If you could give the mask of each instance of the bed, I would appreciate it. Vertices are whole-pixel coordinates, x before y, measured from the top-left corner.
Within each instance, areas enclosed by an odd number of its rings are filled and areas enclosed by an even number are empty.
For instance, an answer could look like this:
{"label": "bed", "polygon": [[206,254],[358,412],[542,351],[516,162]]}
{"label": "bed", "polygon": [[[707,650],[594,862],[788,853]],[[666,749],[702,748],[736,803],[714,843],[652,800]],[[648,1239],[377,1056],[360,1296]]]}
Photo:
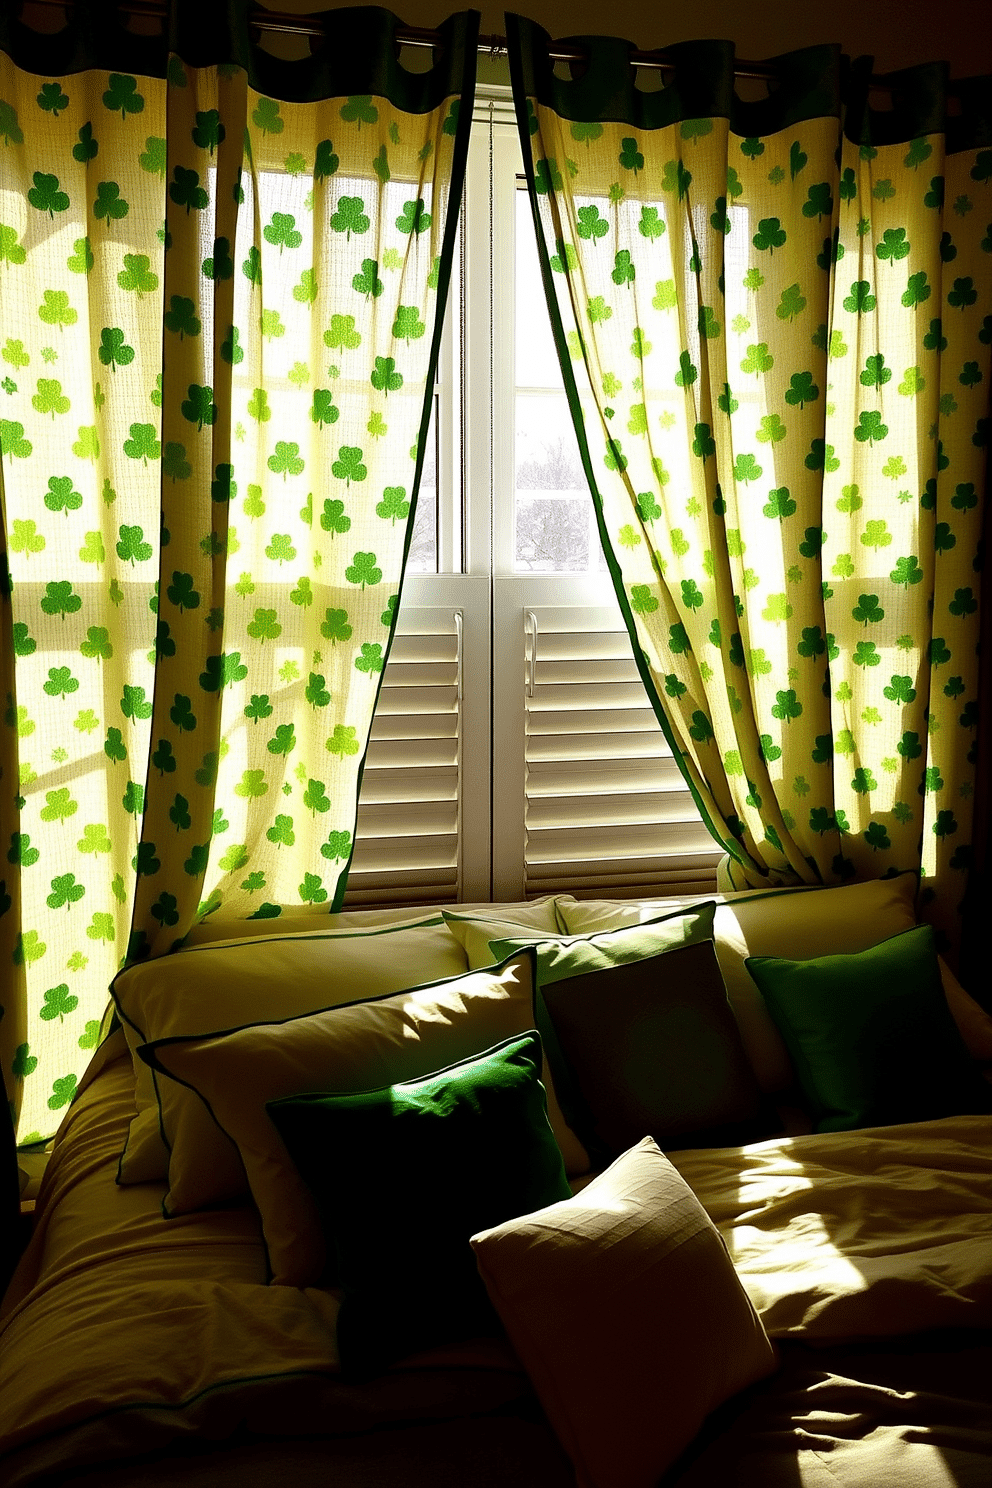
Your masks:
{"label": "bed", "polygon": [[[0,1480],[14,1488],[45,1482],[100,1485],[337,1482],[363,1488],[390,1483],[568,1485],[590,1480],[549,1422],[548,1399],[518,1334],[494,1329],[410,1352],[363,1378],[341,1373],[336,1340],[340,1287],[275,1283],[265,1210],[243,1196],[166,1217],[168,1178],[121,1184],[118,1169],[142,1100],[132,1052],[137,1033],[125,1023],[99,1050],[58,1135],[38,1198],[33,1234],[5,1298],[0,1326]],[[715,1226],[749,1306],[775,1352],[775,1368],[730,1394],[654,1481],[683,1488],[719,1483],[790,1488],[847,1485],[987,1485],[992,1458],[992,1116],[966,1111],[926,1120],[848,1130],[782,1133],[730,1146],[666,1146],[667,1162]],[[452,934],[462,974],[441,978],[446,989],[472,971],[478,926],[498,948],[514,920],[487,928],[479,906],[456,921],[427,916],[434,938]],[[255,938],[253,962],[279,947],[310,955],[327,948],[327,935],[285,926]],[[519,908],[517,938],[568,934],[569,906]],[[232,948],[207,927],[175,959],[174,972],[218,964],[206,953]],[[612,909],[617,930],[658,913],[656,906]],[[603,924],[609,907],[573,907],[572,923]],[[568,1177],[575,1204],[600,1180],[588,1172]],[[638,1427],[646,1440],[663,1429],[664,1401]],[[989,1030],[975,1006],[968,1038],[974,1053]],[[869,941],[896,923],[873,905]],[[630,1445],[620,1436],[613,1444],[618,1465]],[[355,922],[337,927],[356,940]],[[394,976],[408,976],[399,954]]]}

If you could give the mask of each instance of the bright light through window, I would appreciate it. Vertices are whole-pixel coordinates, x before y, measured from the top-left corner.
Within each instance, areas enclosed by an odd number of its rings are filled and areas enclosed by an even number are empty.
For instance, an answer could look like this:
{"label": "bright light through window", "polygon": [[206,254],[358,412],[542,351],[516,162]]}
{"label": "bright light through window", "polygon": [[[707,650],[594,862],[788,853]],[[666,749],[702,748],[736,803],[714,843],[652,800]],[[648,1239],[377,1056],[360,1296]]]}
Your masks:
{"label": "bright light through window", "polygon": [[515,248],[515,514],[514,569],[519,572],[583,573],[606,568],[562,381],[542,283],[529,202],[524,190],[515,193],[516,221]]}

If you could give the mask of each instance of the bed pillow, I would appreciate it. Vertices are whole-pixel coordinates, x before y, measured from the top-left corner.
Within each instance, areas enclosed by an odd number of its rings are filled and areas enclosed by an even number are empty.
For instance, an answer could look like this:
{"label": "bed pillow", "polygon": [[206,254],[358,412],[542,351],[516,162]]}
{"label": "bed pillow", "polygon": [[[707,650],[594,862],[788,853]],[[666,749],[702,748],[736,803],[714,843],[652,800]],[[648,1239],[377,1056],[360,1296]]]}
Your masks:
{"label": "bed pillow", "polygon": [[[152,1069],[136,1056],[139,1045],[166,1037],[200,1035],[251,1023],[289,1017],[368,996],[372,997],[462,974],[468,969],[465,954],[438,914],[409,918],[404,925],[336,933],[325,930],[282,936],[266,933],[207,944],[141,963],[118,974],[110,988],[136,1066],[136,1112],[119,1166],[119,1184],[167,1179],[175,1111],[188,1097],[180,1087],[158,1092]],[[245,1195],[244,1176],[226,1144],[214,1135],[203,1161],[216,1163],[215,1201]]]}
{"label": "bed pillow", "polygon": [[[915,926],[916,875],[907,872],[897,877],[829,888],[748,891],[717,900],[714,927],[716,954],[749,1060],[763,1090],[774,1096],[784,1096],[795,1083],[789,1053],[743,962],[750,955],[803,959],[839,952],[858,952]],[[571,934],[584,933],[655,919],[661,912],[687,908],[685,902],[578,901],[560,897],[555,908]]]}
{"label": "bed pillow", "polygon": [[532,1031],[424,1078],[352,1094],[304,1095],[269,1103],[270,1117],[311,1191],[343,1295],[337,1326],[338,1353],[346,1379],[367,1378],[405,1355],[494,1328],[495,1321],[468,1242],[475,1231],[571,1196],[558,1148],[548,1123],[540,1075],[542,1059],[539,1035]]}
{"label": "bed pillow", "polygon": [[474,969],[493,964],[495,958],[490,949],[490,942],[514,939],[535,943],[542,938],[560,938],[563,932],[555,910],[557,901],[535,903],[495,903],[482,913],[470,907],[457,905],[443,911],[445,921],[464,949],[470,966]]}
{"label": "bed pillow", "polygon": [[653,1488],[719,1404],[776,1369],[777,1354],[737,1277],[721,1237],[694,1195],[650,1138],[643,1139],[572,1199],[499,1225],[471,1238],[479,1270],[496,1310],[529,1375],[552,1426],[572,1460],[579,1488]]}
{"label": "bed pillow", "polygon": [[[268,1101],[305,1092],[355,1092],[420,1077],[534,1028],[533,951],[522,951],[496,967],[396,994],[196,1038],[169,1038],[140,1048],[141,1057],[155,1070],[172,1118],[173,1145],[167,1213],[187,1212],[217,1201],[216,1152],[222,1148],[226,1163],[238,1171],[243,1192],[252,1196],[260,1213],[274,1281],[291,1285],[315,1285],[324,1268],[323,1242],[311,1199],[264,1109]],[[169,1102],[172,1091],[184,1099]]]}
{"label": "bed pillow", "polygon": [[616,942],[611,950],[608,936],[582,932],[563,934],[560,930],[543,934],[509,919],[504,922],[491,918],[483,919],[454,910],[443,910],[443,917],[450,931],[463,947],[473,968],[490,965],[507,954],[506,947],[511,944],[570,948],[569,955],[575,963],[581,962],[593,969],[603,964],[604,955],[611,961],[635,961],[658,951],[712,938],[714,900],[710,900],[689,906],[679,906],[666,914],[657,914],[644,926],[626,926],[628,938]]}
{"label": "bed pillow", "polygon": [[[748,1063],[711,942],[713,902],[647,924],[592,936],[541,941],[537,946],[537,1018],[563,1117],[598,1166],[650,1133],[663,1148],[735,1145],[769,1135],[776,1126]],[[463,939],[471,959],[480,955],[479,925],[449,914],[451,931]],[[521,939],[488,939],[485,954],[501,958],[522,944]]]}
{"label": "bed pillow", "polygon": [[802,1091],[813,1114],[817,1132],[930,1120],[957,1114],[977,1114],[992,1110],[992,1091],[981,1077],[962,1040],[946,1003],[931,926],[918,926],[863,952],[797,960],[751,956],[746,963],[790,1051]]}
{"label": "bed pillow", "polygon": [[606,964],[592,974],[582,967],[570,975],[568,955],[556,957],[552,967],[544,946],[538,948],[538,1025],[544,1034],[564,1116],[588,1150],[595,1167],[616,1157],[647,1134],[663,1149],[734,1146],[763,1139],[779,1129],[778,1119],[754,1078],[722,979],[711,940],[671,949],[638,961]]}

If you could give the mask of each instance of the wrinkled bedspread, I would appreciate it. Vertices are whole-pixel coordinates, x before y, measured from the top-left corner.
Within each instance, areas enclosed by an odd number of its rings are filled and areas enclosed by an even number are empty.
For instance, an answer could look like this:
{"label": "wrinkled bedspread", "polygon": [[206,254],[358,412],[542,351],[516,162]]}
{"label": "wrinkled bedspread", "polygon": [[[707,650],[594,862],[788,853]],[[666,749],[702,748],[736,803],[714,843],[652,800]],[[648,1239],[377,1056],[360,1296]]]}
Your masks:
{"label": "wrinkled bedspread", "polygon": [[734,1151],[702,1150],[672,1154],[672,1160],[722,1232],[736,1268],[770,1335],[819,1342],[886,1338],[933,1328],[992,1326],[992,1117],[964,1115],[932,1122],[767,1141]]}
{"label": "wrinkled bedspread", "polygon": [[[110,1044],[67,1118],[41,1190],[35,1234],[8,1294],[0,1327],[0,1482],[19,1488],[53,1473],[84,1484],[129,1484],[127,1464],[150,1454],[165,1454],[156,1470],[136,1470],[133,1482],[171,1484],[169,1457],[228,1440],[261,1444],[237,1447],[227,1461],[180,1458],[183,1482],[210,1484],[310,1481],[317,1461],[345,1488],[388,1484],[560,1486],[570,1474],[534,1409],[528,1383],[506,1342],[487,1338],[418,1355],[366,1386],[345,1386],[339,1376],[334,1341],[337,1297],[330,1291],[269,1287],[257,1217],[247,1206],[162,1220],[162,1185],[118,1188],[112,1180],[133,1104],[131,1066]],[[715,1482],[806,1488],[986,1483],[992,1451],[988,1397],[992,1358],[992,1172],[989,1118],[972,1117],[866,1132],[780,1139],[741,1149],[679,1153],[673,1159],[713,1217],[768,1331],[784,1341],[782,1373],[726,1407],[669,1482],[696,1488]],[[409,1452],[419,1442],[425,1455],[420,1467]]]}

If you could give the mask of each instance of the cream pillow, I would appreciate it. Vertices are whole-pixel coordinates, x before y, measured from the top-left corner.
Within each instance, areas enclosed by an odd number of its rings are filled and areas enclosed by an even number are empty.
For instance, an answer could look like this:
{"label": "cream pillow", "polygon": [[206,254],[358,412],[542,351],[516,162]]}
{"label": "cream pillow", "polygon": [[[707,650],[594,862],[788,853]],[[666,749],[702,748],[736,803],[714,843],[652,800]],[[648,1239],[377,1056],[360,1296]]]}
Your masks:
{"label": "cream pillow", "polygon": [[[773,956],[797,961],[839,952],[852,953],[868,949],[915,925],[916,876],[908,873],[896,877],[830,888],[761,890],[717,898],[713,932],[717,957],[750,1063],[764,1091],[779,1096],[795,1083],[787,1050],[744,963],[748,956]],[[556,910],[571,934],[584,934],[652,921],[696,901],[582,901],[559,898]]]}
{"label": "cream pillow", "polygon": [[556,914],[556,900],[531,903],[495,903],[481,911],[474,906],[457,904],[443,909],[445,921],[464,947],[471,967],[475,968],[493,964],[495,959],[489,948],[490,942],[498,940],[529,939],[535,942],[540,938],[559,939],[563,933],[562,926]]}
{"label": "cream pillow", "polygon": [[[110,988],[135,1064],[137,1109],[119,1165],[118,1182],[126,1184],[165,1179],[169,1173],[169,1147],[175,1111],[190,1098],[181,1087],[170,1086],[161,1106],[153,1072],[134,1053],[140,1044],[167,1037],[198,1035],[301,1014],[462,974],[469,967],[465,954],[438,914],[410,919],[403,925],[335,933],[317,930],[284,936],[267,933],[201,945],[142,963],[118,974]],[[235,1198],[247,1192],[243,1175],[226,1142],[213,1131],[203,1158],[217,1161],[216,1199]]]}
{"label": "cream pillow", "polygon": [[471,1237],[483,1282],[553,1427],[573,1462],[579,1488],[651,1488],[694,1438],[709,1413],[740,1390],[775,1371],[777,1353],[734,1271],[723,1241],[695,1196],[650,1138],[644,1138],[572,1198]]}
{"label": "cream pillow", "polygon": [[[217,1152],[223,1150],[225,1164],[236,1169],[259,1210],[274,1282],[300,1286],[317,1285],[325,1268],[324,1242],[314,1203],[265,1108],[266,1102],[307,1093],[343,1094],[378,1089],[429,1075],[534,1027],[533,953],[525,950],[494,968],[384,997],[204,1037],[166,1039],[140,1047],[141,1058],[157,1071],[170,1121],[172,1143],[168,1213],[186,1212],[226,1197],[230,1184],[218,1184]],[[186,1098],[172,1106],[167,1097],[173,1090]]]}

